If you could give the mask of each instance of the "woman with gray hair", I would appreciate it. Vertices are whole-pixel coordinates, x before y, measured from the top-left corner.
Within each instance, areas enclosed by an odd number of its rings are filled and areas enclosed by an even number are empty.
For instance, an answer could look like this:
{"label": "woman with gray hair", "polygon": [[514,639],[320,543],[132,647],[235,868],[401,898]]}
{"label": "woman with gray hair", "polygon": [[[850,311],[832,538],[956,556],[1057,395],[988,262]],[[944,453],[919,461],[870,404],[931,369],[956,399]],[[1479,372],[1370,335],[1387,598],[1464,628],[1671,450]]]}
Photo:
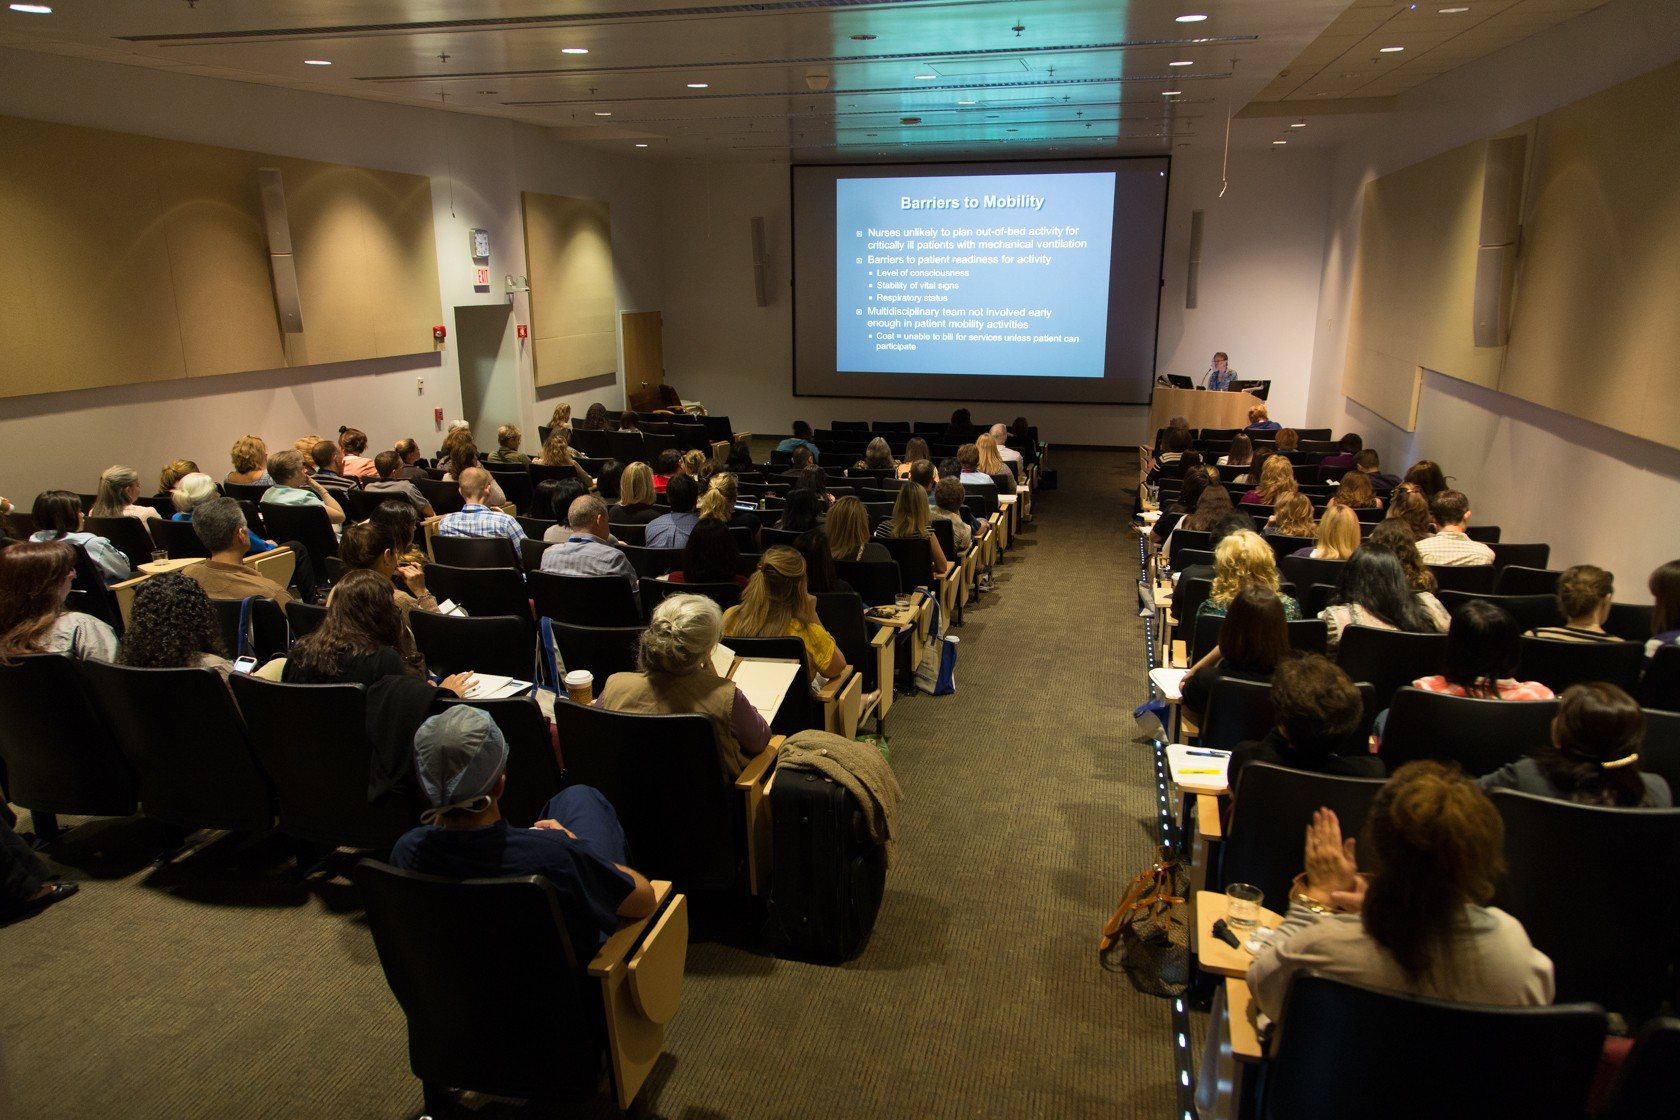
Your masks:
{"label": "woman with gray hair", "polygon": [[159,517],[158,512],[152,507],[138,504],[140,488],[138,472],[131,467],[115,465],[108,468],[101,474],[98,492],[95,501],[88,514],[93,517],[117,517],[126,516],[144,519]]}
{"label": "woman with gray hair", "polygon": [[[171,502],[177,512],[171,516],[171,520],[190,523],[193,519],[193,511],[205,502],[220,496],[214,480],[208,475],[203,473],[190,473],[181,478],[170,493]],[[274,543],[262,538],[252,531],[247,556],[271,551],[276,547]]]}
{"label": "woman with gray hair", "polygon": [[720,640],[722,627],[721,610],[713,600],[696,594],[669,596],[656,607],[638,645],[638,671],[612,674],[595,704],[609,710],[640,714],[703,714],[712,722],[722,772],[730,781],[739,776],[749,760],[769,746],[770,728],[733,682],[717,674],[710,659]]}

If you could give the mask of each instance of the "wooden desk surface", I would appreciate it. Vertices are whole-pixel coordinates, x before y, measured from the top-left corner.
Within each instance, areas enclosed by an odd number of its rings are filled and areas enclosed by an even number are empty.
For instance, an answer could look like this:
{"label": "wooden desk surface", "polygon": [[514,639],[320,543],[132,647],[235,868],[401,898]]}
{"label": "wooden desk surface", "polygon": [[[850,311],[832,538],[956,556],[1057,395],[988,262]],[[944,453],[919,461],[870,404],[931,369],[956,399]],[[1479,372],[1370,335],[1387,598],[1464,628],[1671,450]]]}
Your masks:
{"label": "wooden desk surface", "polygon": [[[1233,948],[1213,935],[1212,928],[1215,921],[1227,916],[1227,899],[1223,892],[1200,891],[1194,896],[1198,962],[1203,970],[1221,976],[1243,978],[1253,958],[1243,947]],[[1258,924],[1275,930],[1284,919],[1278,913],[1262,908]]]}

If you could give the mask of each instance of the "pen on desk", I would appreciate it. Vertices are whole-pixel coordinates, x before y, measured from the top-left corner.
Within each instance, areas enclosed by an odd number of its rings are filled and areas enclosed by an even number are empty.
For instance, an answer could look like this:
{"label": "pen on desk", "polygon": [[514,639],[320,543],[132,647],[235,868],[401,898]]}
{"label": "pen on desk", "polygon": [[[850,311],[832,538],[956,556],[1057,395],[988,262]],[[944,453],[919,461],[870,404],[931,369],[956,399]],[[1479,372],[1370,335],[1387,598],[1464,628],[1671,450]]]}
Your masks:
{"label": "pen on desk", "polygon": [[1221,770],[1214,768],[1208,769],[1191,769],[1181,770],[1180,773],[1186,775],[1213,775],[1222,773]]}
{"label": "pen on desk", "polygon": [[1229,757],[1230,752],[1221,750],[1201,749],[1188,749],[1185,753],[1191,756],[1224,758]]}

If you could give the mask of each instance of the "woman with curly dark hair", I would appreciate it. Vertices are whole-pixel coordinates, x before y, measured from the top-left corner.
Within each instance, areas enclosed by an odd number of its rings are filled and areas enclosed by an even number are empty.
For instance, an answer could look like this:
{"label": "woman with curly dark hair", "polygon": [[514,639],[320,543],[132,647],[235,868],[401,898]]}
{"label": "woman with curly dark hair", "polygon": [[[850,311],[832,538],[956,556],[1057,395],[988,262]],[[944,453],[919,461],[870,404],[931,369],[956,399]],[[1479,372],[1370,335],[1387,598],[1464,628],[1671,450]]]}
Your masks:
{"label": "woman with curly dark hair", "polygon": [[137,587],[118,660],[119,664],[149,668],[205,667],[215,669],[225,677],[232,670],[220,637],[217,617],[205,590],[195,581],[173,572],[148,578]]}

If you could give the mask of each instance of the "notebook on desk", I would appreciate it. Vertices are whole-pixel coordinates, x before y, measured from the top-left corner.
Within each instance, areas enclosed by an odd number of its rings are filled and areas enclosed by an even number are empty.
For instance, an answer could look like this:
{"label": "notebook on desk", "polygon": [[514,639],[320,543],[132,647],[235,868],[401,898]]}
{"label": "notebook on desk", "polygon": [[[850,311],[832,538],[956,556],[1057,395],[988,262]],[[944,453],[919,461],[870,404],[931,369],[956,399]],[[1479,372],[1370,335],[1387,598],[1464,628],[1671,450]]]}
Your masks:
{"label": "notebook on desk", "polygon": [[1149,679],[1164,699],[1177,704],[1181,699],[1183,682],[1189,671],[1181,668],[1161,667],[1149,670]]}
{"label": "notebook on desk", "polygon": [[772,723],[800,668],[802,662],[792,659],[740,658],[721,643],[712,656],[713,667],[722,675],[732,680],[767,724]]}
{"label": "notebook on desk", "polygon": [[533,687],[533,682],[515,679],[510,677],[488,674],[475,674],[473,682],[466,695],[465,699],[478,700],[494,699],[522,695]]}
{"label": "notebook on desk", "polygon": [[1228,771],[1230,752],[1216,751],[1179,744],[1169,744],[1166,749],[1168,765],[1172,781],[1187,793],[1222,794],[1228,792]]}

